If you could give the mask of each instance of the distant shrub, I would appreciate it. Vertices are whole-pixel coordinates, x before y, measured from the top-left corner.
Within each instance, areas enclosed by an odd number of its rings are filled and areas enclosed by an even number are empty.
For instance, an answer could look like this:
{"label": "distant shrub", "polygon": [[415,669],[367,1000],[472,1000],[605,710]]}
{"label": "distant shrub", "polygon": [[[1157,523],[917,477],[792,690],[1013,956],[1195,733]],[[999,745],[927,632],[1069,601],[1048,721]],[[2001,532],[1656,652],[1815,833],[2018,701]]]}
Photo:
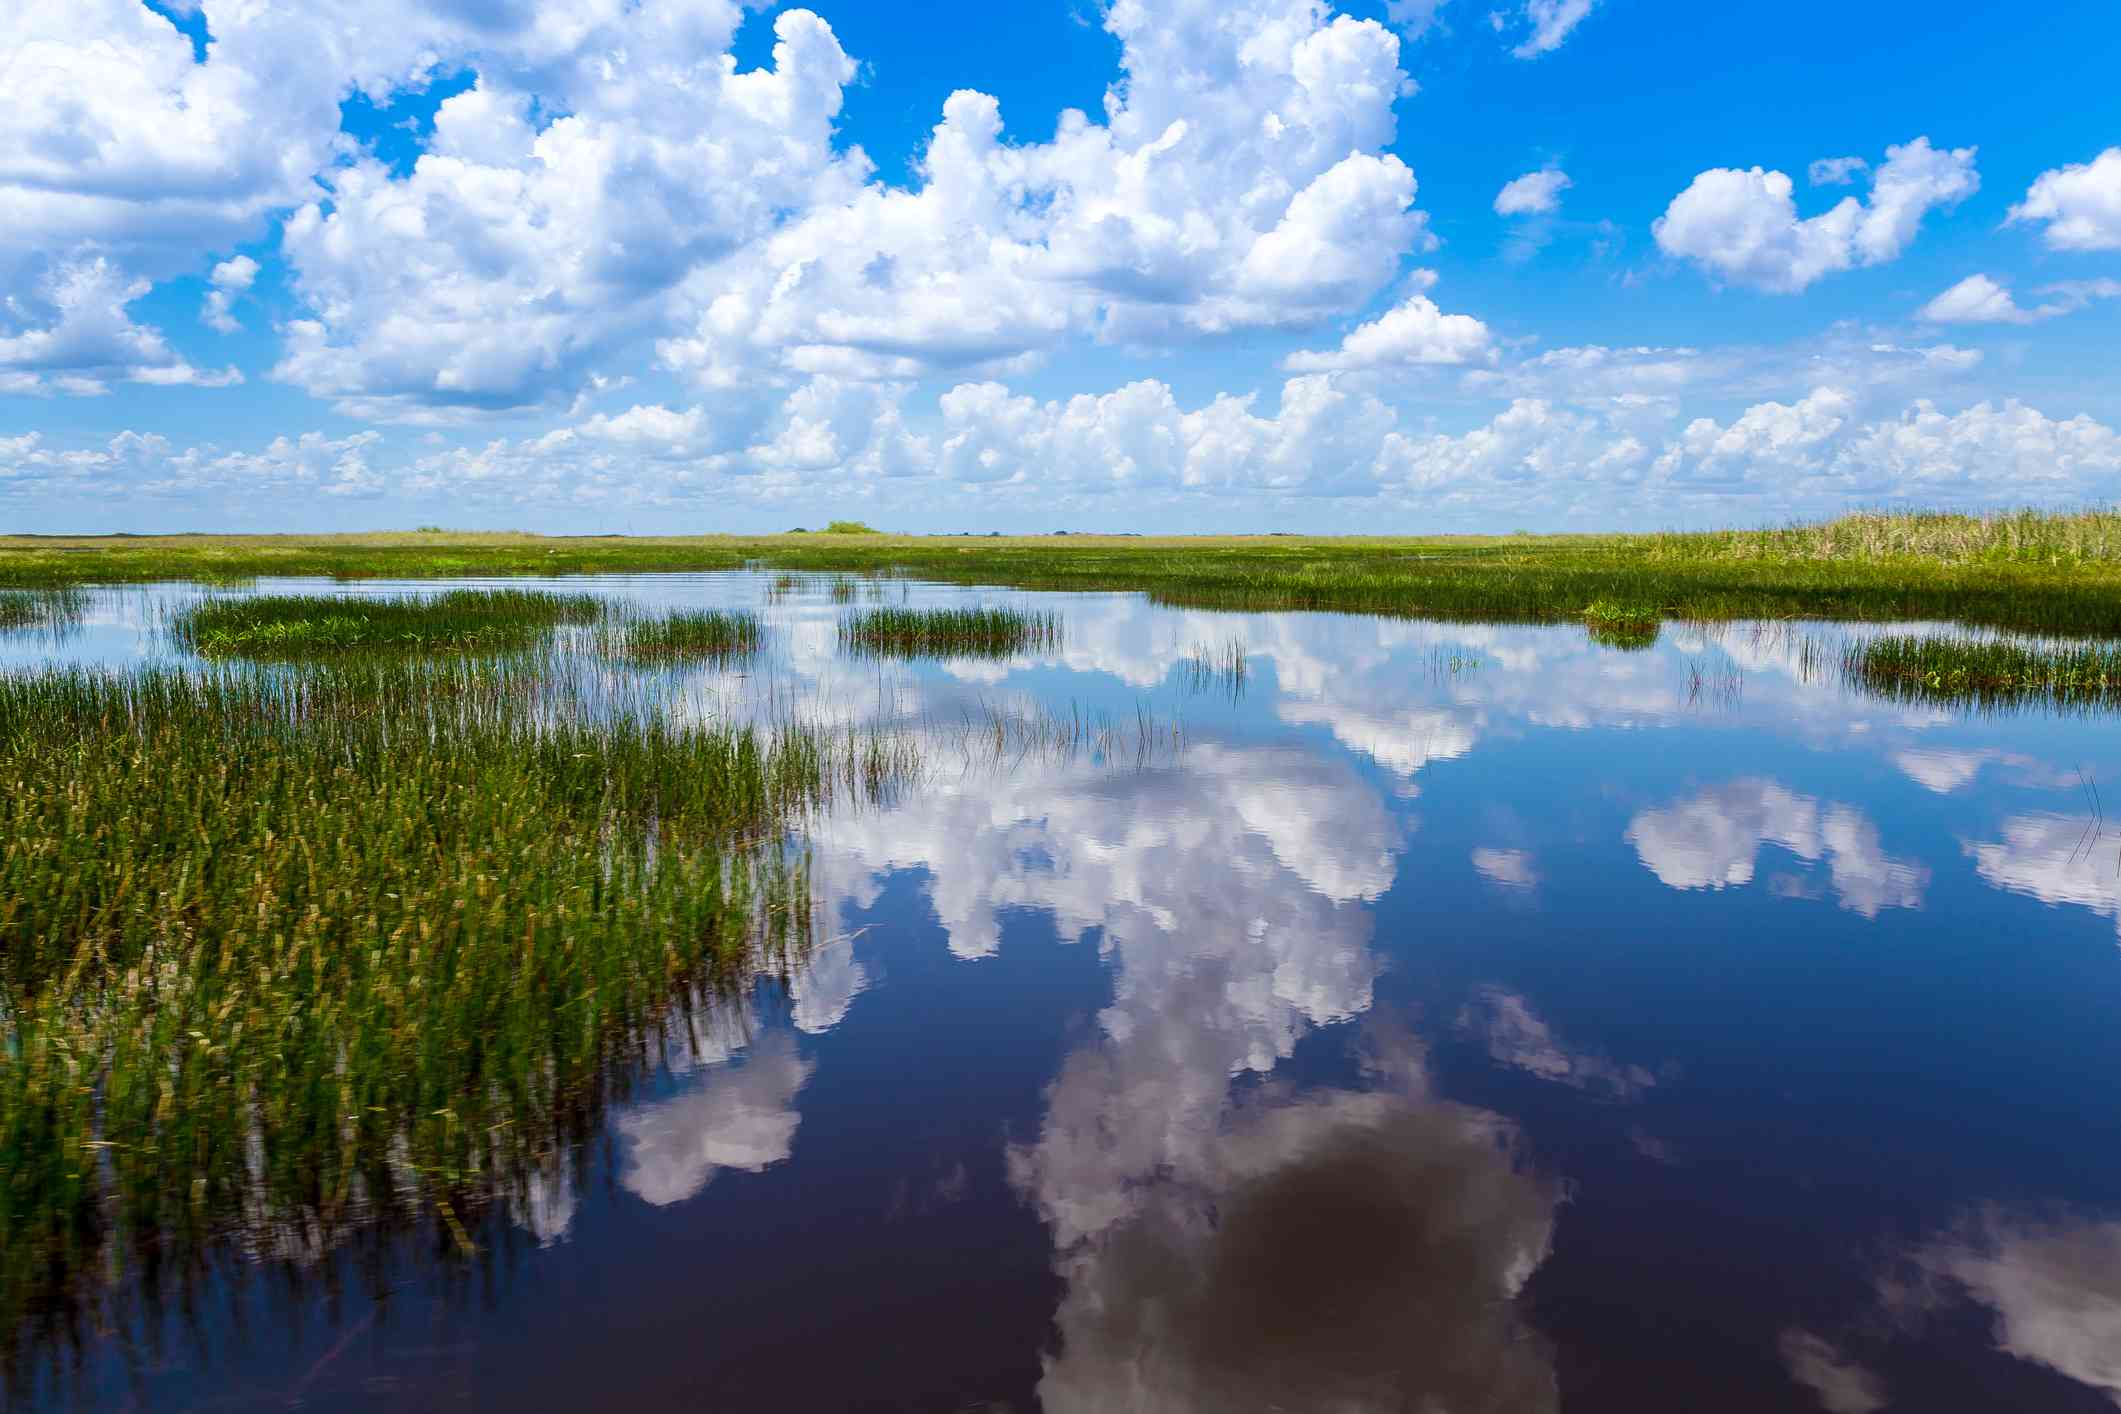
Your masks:
{"label": "distant shrub", "polygon": [[863,522],[855,520],[833,520],[824,528],[824,533],[842,535],[857,534],[868,535],[881,533],[875,528]]}

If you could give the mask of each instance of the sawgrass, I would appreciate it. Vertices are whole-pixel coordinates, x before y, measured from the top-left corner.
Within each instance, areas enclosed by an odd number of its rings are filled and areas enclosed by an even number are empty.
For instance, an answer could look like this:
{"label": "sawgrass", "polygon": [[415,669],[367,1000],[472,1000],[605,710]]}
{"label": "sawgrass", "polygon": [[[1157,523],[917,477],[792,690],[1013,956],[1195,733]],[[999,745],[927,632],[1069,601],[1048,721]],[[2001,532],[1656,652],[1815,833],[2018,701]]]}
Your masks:
{"label": "sawgrass", "polygon": [[606,610],[596,597],[514,589],[461,589],[428,596],[394,598],[312,595],[276,595],[207,599],[178,612],[170,622],[171,637],[179,646],[205,657],[290,660],[383,652],[494,652],[531,646],[562,624],[593,624]]}
{"label": "sawgrass", "polygon": [[2009,706],[2121,706],[2121,645],[2112,642],[2053,645],[1954,635],[1905,636],[1895,635],[1851,643],[1844,651],[1843,668],[1849,680],[1868,691],[1896,700],[1942,705]]}
{"label": "sawgrass", "polygon": [[1171,605],[1242,610],[1336,610],[1461,620],[1565,622],[1598,600],[1655,608],[1663,619],[1715,620],[1805,617],[1874,621],[1947,620],[2048,633],[2121,634],[2121,513],[2095,511],[1968,516],[1930,513],[1866,513],[1787,529],[1676,534],[1467,537],[912,537],[872,534],[689,538],[543,537],[513,533],[409,533],[324,537],[0,538],[0,587],[301,574],[343,578],[731,570],[746,566],[823,575],[891,572],[939,582],[1069,590],[1138,590]]}
{"label": "sawgrass", "polygon": [[620,617],[599,633],[601,647],[608,657],[637,666],[723,665],[747,658],[758,652],[764,634],[757,615],[747,611],[710,610],[672,613],[661,617]]}
{"label": "sawgrass", "polygon": [[843,790],[878,794],[909,765],[903,745],[811,730],[686,724],[644,698],[592,697],[552,654],[499,661],[362,656],[299,672],[269,665],[0,675],[0,1366],[77,1328],[104,1293],[128,1279],[177,1280],[227,1250],[307,1260],[374,1222],[440,1217],[463,1244],[472,1213],[529,1185],[584,1136],[687,1001],[753,976],[761,959],[803,948],[813,928],[807,868],[788,831],[812,806]]}
{"label": "sawgrass", "polygon": [[850,614],[840,620],[839,639],[844,650],[893,657],[1010,657],[1059,645],[1062,625],[1057,613],[1005,607],[929,608],[882,607]]}

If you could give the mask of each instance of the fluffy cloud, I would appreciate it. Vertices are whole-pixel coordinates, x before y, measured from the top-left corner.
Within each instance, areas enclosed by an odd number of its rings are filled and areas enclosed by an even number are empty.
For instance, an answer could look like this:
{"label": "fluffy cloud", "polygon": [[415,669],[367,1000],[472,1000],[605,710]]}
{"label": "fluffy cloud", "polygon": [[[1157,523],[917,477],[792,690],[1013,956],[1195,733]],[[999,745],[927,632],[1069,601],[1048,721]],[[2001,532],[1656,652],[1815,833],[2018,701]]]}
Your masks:
{"label": "fluffy cloud", "polygon": [[233,302],[252,286],[260,270],[258,262],[247,256],[239,255],[214,266],[209,277],[209,289],[203,301],[200,317],[203,323],[222,333],[234,333],[240,326],[232,313]]}
{"label": "fluffy cloud", "polygon": [[134,323],[125,307],[149,292],[148,280],[127,277],[107,259],[98,257],[52,270],[34,301],[9,301],[9,312],[26,317],[21,331],[0,336],[0,391],[101,394],[112,380],[155,385],[225,386],[243,381],[233,367],[218,373],[199,370],[171,349],[159,331]]}
{"label": "fluffy cloud", "polygon": [[255,454],[125,434],[105,446],[69,447],[37,439],[0,442],[0,487],[68,502],[170,495],[208,506],[255,505],[258,494],[289,486],[473,506],[687,506],[813,502],[821,474],[857,497],[950,497],[952,503],[1101,509],[1114,491],[1157,505],[1224,497],[1340,498],[1482,517],[1695,506],[1710,515],[1814,514],[1858,501],[1902,497],[1981,505],[2110,496],[2121,474],[2121,434],[2086,415],[2057,420],[2015,401],[1947,410],[1924,398],[1893,412],[1866,413],[1876,394],[1824,386],[1793,402],[1758,402],[1730,418],[1675,423],[1667,398],[1587,392],[1587,406],[1524,396],[1465,432],[1422,431],[1346,374],[1290,377],[1271,412],[1256,398],[1223,395],[1188,411],[1167,384],[1147,379],[1112,392],[1042,402],[996,383],[962,384],[921,409],[897,386],[821,378],[744,417],[651,403],[588,418],[532,438],[391,446],[378,435],[282,437]]}
{"label": "fluffy cloud", "polygon": [[2053,297],[2039,306],[2028,308],[2018,306],[2010,290],[1985,274],[1977,273],[1959,282],[1930,301],[1920,313],[1924,320],[1940,323],[1997,323],[2028,324],[2070,313],[2097,299],[2121,297],[2121,281],[2106,279],[2061,283],[2044,287],[2038,293]]}
{"label": "fluffy cloud", "polygon": [[[586,39],[569,64],[540,71],[537,87],[492,72],[439,106],[432,143],[405,177],[368,158],[330,173],[330,200],[306,203],[286,222],[282,244],[310,317],[292,321],[276,376],[371,417],[425,404],[497,409],[555,398],[582,384],[592,365],[629,339],[661,327],[671,289],[690,272],[764,238],[789,208],[808,208],[855,177],[832,151],[831,128],[854,65],[822,20],[802,9],[779,14],[771,66],[737,73],[726,54],[740,11],[734,3],[632,9]],[[540,109],[564,113],[540,127]]]}
{"label": "fluffy cloud", "polygon": [[2111,147],[2087,164],[2072,164],[2040,174],[2022,202],[2010,208],[2008,221],[2045,223],[2043,238],[2055,250],[2086,251],[2121,249],[2121,147]]}
{"label": "fluffy cloud", "polygon": [[1413,293],[1378,319],[1362,324],[1344,338],[1338,351],[1294,353],[1284,360],[1284,368],[1295,373],[1427,365],[1454,365],[1484,361],[1491,356],[1491,334],[1484,322],[1470,316],[1444,313],[1426,293],[1436,282],[1435,271],[1417,271],[1410,281]]}
{"label": "fluffy cloud", "polygon": [[1327,14],[1310,0],[1251,0],[1235,6],[1192,0],[1155,7],[1123,0],[1107,10],[1104,24],[1120,41],[1123,79],[1107,93],[1103,123],[1070,109],[1049,143],[1007,142],[997,101],[974,91],[952,94],[929,140],[913,190],[874,183],[816,208],[733,259],[702,269],[684,288],[697,313],[689,329],[662,342],[663,359],[705,386],[728,386],[760,371],[902,379],[941,369],[1007,372],[1073,336],[1144,344],[1261,327],[1301,326],[1359,309],[1396,276],[1403,255],[1431,245],[1410,170],[1383,149],[1395,136],[1394,101],[1411,86],[1398,66],[1398,40],[1380,24]]}
{"label": "fluffy cloud", "polygon": [[[104,259],[116,272],[113,291],[197,270],[208,255],[266,234],[271,219],[320,195],[318,180],[343,151],[339,102],[356,90],[380,102],[398,90],[422,86],[434,70],[477,61],[483,70],[560,74],[570,54],[601,66],[623,6],[611,0],[539,8],[398,0],[306,4],[210,3],[205,16],[213,41],[201,51],[165,17],[135,0],[31,0],[0,13],[8,101],[0,111],[0,294],[38,289],[57,271]],[[459,280],[475,279],[476,261],[448,272]],[[446,302],[446,290],[426,289],[422,304]],[[554,95],[562,108],[581,98],[580,91]]]}
{"label": "fluffy cloud", "polygon": [[1574,184],[1562,170],[1550,168],[1520,176],[1505,184],[1495,198],[1493,208],[1497,214],[1506,216],[1551,214],[1559,210],[1560,194]]}
{"label": "fluffy cloud", "polygon": [[1893,261],[1907,248],[1928,210],[1953,207],[1979,188],[1974,149],[1935,150],[1925,136],[1887,150],[1887,160],[1875,173],[1867,202],[1849,196],[1822,215],[1800,220],[1792,197],[1793,181],[1781,171],[1714,169],[1700,173],[1653,224],[1654,238],[1666,254],[1693,261],[1721,279],[1775,293],[1798,293],[1829,273]]}

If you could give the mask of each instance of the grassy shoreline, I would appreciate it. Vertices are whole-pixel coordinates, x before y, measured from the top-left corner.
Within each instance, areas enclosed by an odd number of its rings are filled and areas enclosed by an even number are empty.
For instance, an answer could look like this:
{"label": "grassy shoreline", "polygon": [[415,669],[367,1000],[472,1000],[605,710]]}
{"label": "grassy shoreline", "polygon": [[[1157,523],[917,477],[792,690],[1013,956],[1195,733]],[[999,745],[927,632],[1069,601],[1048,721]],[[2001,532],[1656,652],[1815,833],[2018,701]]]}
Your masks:
{"label": "grassy shoreline", "polygon": [[342,580],[716,571],[749,567],[826,574],[899,574],[940,582],[1034,589],[1139,591],[1176,606],[1248,610],[1336,610],[1416,617],[1535,622],[1573,621],[1599,602],[1641,607],[1667,619],[1824,618],[1863,621],[1941,619],[2037,632],[2089,635],[2121,633],[2121,512],[1986,517],[1872,514],[1783,530],[1588,536],[1337,538],[1265,536],[1152,538],[1091,536],[986,538],[855,535],[558,538],[509,533],[412,532],[338,536],[0,537],[0,588],[30,589],[165,580],[238,580],[263,576],[319,576]]}

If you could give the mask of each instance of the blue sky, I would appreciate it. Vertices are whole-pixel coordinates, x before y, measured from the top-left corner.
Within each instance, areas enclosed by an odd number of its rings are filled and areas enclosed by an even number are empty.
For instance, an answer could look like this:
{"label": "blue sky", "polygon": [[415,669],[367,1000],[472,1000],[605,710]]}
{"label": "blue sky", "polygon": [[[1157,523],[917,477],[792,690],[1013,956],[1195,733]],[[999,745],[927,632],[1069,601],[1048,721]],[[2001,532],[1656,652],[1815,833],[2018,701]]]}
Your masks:
{"label": "blue sky", "polygon": [[2111,4],[2052,3],[2028,26],[1977,4],[1706,6],[1634,0],[1193,0],[743,9],[730,0],[341,0],[27,0],[0,25],[0,530],[375,529],[421,523],[569,530],[772,530],[849,514],[902,529],[1509,530],[1774,522],[1872,504],[2076,504],[2121,496],[2121,18]]}

